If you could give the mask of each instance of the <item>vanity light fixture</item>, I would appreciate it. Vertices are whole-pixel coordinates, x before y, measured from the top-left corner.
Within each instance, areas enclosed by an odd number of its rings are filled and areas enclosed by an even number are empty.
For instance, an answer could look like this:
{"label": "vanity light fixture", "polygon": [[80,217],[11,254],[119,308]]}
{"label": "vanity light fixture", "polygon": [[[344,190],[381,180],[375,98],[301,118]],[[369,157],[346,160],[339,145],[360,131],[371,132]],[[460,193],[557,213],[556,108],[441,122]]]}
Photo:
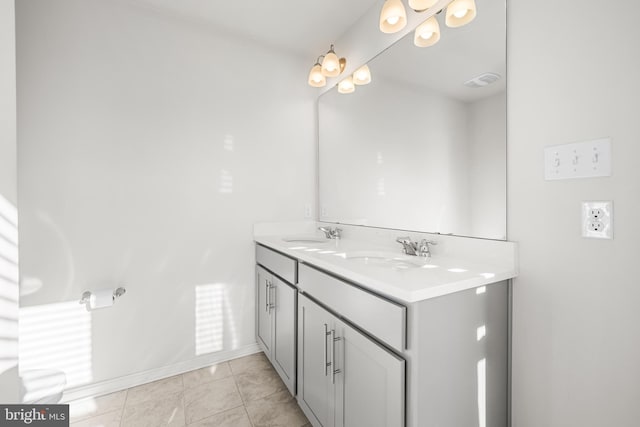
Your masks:
{"label": "vanity light fixture", "polygon": [[309,73],[308,84],[313,87],[324,87],[326,84],[326,79],[322,72],[320,60],[321,57],[319,57]]}
{"label": "vanity light fixture", "polygon": [[308,79],[308,84],[313,87],[324,87],[326,84],[326,77],[335,77],[340,75],[344,71],[346,64],[346,58],[338,58],[334,50],[334,45],[331,45],[330,50],[325,55],[321,55],[317,58],[316,62],[310,71]]}
{"label": "vanity light fixture", "polygon": [[407,22],[406,11],[402,2],[402,0],[386,0],[381,11],[379,23],[379,29],[384,33],[390,34],[395,33],[401,30],[405,27]]}
{"label": "vanity light fixture", "polygon": [[334,50],[334,45],[331,45],[330,50],[325,54],[321,65],[321,69],[324,76],[329,77],[336,77],[342,73],[346,64],[345,58],[339,59]]}
{"label": "vanity light fixture", "polygon": [[[406,24],[406,12],[401,0],[386,0],[383,6],[380,17],[380,30],[385,33],[394,33],[401,30]],[[456,28],[467,24],[473,20],[476,16],[476,9],[475,0],[450,0],[446,7],[445,22],[448,27]],[[427,47],[432,46],[438,42],[440,38],[440,28],[437,20],[434,14],[416,28],[414,36],[414,44],[419,47]],[[413,10],[418,13],[426,11],[434,6],[439,0],[408,0],[409,7]],[[437,14],[441,13],[444,9],[437,11]]]}
{"label": "vanity light fixture", "polygon": [[359,68],[353,73],[352,80],[355,85],[365,85],[371,82],[371,73],[369,67],[365,64]]}
{"label": "vanity light fixture", "polygon": [[435,15],[434,15],[418,26],[415,31],[414,38],[414,45],[420,47],[428,47],[432,46],[437,43],[440,39],[440,28],[437,20]]}
{"label": "vanity light fixture", "polygon": [[349,76],[344,79],[338,84],[338,92],[342,94],[346,94],[353,93],[355,90],[355,86],[353,78],[353,76]]}
{"label": "vanity light fixture", "polygon": [[446,17],[445,22],[448,27],[456,28],[467,24],[473,20],[476,16],[476,9],[475,0],[454,0],[447,6],[446,13]]}

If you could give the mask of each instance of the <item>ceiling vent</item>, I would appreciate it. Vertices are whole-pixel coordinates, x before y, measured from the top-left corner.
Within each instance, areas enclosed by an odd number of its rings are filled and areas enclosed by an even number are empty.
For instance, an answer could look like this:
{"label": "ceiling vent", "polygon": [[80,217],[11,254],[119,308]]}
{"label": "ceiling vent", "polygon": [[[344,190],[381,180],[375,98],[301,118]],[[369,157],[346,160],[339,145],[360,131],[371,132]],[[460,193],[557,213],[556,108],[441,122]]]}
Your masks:
{"label": "ceiling vent", "polygon": [[501,78],[500,74],[493,73],[487,72],[489,73],[484,73],[477,76],[465,82],[464,85],[471,88],[478,88],[487,86],[495,82]]}

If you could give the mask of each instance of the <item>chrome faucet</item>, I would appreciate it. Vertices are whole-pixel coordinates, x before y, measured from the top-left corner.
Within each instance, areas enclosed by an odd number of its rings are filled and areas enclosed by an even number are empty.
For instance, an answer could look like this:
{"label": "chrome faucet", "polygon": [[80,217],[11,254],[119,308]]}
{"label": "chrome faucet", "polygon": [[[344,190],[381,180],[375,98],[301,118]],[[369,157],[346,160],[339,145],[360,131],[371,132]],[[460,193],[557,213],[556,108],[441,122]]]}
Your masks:
{"label": "chrome faucet", "polygon": [[400,237],[396,238],[397,242],[403,245],[403,252],[408,255],[414,256],[431,257],[431,254],[429,245],[437,245],[437,241],[431,241],[423,238],[420,242],[413,242],[409,236],[406,237]]}
{"label": "chrome faucet", "polygon": [[335,227],[336,228],[326,227],[319,227],[318,230],[322,231],[327,239],[338,239],[341,237],[341,233],[342,229]]}

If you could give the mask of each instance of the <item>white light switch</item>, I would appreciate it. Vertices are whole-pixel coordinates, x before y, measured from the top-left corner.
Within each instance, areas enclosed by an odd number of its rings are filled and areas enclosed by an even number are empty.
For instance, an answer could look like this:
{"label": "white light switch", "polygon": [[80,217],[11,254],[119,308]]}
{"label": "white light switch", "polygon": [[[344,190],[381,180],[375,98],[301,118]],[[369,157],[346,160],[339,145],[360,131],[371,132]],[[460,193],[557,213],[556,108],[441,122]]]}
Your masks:
{"label": "white light switch", "polygon": [[545,180],[555,180],[579,178],[611,176],[611,141],[608,137],[601,139],[593,140],[574,143],[545,147]]}

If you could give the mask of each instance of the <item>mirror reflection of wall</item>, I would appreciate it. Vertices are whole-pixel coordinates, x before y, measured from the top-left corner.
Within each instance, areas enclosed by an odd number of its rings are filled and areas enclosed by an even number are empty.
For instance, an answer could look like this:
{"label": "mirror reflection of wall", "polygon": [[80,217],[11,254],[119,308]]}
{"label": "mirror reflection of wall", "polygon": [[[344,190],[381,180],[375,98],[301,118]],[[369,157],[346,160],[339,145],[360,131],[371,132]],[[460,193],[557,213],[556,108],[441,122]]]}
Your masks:
{"label": "mirror reflection of wall", "polygon": [[[408,35],[369,63],[374,81],[348,95],[338,94],[335,89],[324,94],[319,100],[320,219],[324,221],[499,239],[504,239],[506,232],[506,111],[505,74],[505,18],[504,1],[486,0],[474,23],[459,29],[443,29],[441,41],[430,49],[413,46],[413,34]],[[502,77],[493,84],[482,87],[467,87],[463,83],[488,71]]]}

